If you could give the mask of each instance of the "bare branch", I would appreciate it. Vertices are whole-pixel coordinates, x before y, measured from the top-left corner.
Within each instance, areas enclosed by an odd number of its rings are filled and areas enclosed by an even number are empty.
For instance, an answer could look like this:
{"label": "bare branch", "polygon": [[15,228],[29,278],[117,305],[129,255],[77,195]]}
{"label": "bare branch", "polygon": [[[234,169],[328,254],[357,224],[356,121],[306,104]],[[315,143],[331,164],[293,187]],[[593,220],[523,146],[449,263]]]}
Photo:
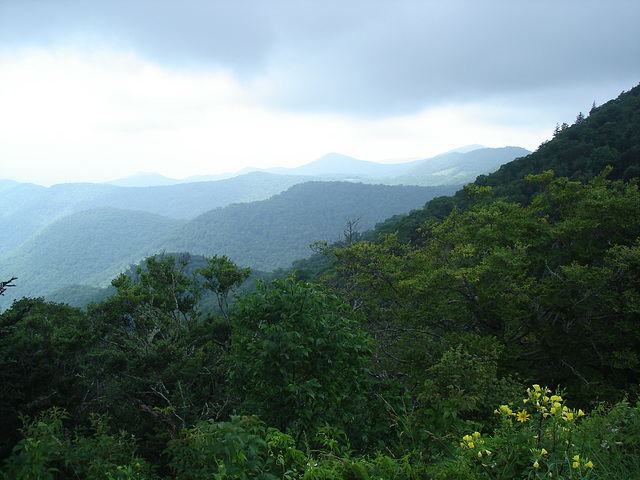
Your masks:
{"label": "bare branch", "polygon": [[11,282],[13,282],[18,279],[16,278],[18,277],[12,277],[10,280],[6,281],[0,281],[0,296],[4,295],[4,291],[5,292],[7,288],[16,286]]}

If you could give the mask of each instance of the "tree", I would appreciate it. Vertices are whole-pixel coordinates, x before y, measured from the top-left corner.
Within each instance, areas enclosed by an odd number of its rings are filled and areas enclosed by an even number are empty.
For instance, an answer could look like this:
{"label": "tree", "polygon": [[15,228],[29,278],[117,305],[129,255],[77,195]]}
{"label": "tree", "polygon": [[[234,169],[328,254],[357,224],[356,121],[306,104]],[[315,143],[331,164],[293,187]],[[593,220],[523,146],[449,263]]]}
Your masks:
{"label": "tree", "polygon": [[73,414],[77,423],[81,423],[87,412],[83,401],[87,392],[85,377],[86,356],[97,335],[91,328],[87,316],[78,309],[65,305],[46,302],[42,299],[24,298],[13,303],[12,307],[0,315],[0,428],[2,434],[0,442],[0,456],[6,455],[8,450],[17,439],[21,415],[34,415],[55,405],[66,408]]}
{"label": "tree", "polygon": [[[111,283],[116,287],[116,294],[88,309],[94,329],[101,334],[90,354],[90,368],[87,374],[92,383],[91,395],[87,399],[92,410],[101,413],[109,412],[117,423],[141,438],[159,455],[167,438],[177,436],[180,430],[200,420],[217,419],[226,416],[231,408],[226,386],[227,368],[222,360],[228,351],[229,333],[226,320],[217,317],[201,315],[199,308],[199,299],[204,288],[197,275],[188,273],[189,260],[187,256],[178,259],[169,255],[158,255],[147,258],[133,276],[121,275]],[[215,258],[204,273],[211,287],[213,281],[222,294],[244,279],[243,275],[234,276],[231,262],[223,261],[221,267],[214,270]]]}
{"label": "tree", "polygon": [[428,231],[429,241],[424,249],[417,251],[411,266],[416,273],[406,282],[419,297],[424,308],[418,317],[428,324],[497,338],[505,347],[502,359],[503,372],[517,370],[527,378],[568,386],[577,395],[612,397],[616,391],[637,385],[640,372],[638,358],[631,353],[640,347],[640,337],[634,333],[638,291],[637,282],[637,239],[640,234],[640,196],[636,183],[611,182],[605,178],[608,170],[587,184],[556,177],[550,172],[528,179],[545,187],[528,208],[498,200],[486,205],[476,204],[466,212],[453,216]]}
{"label": "tree", "polygon": [[4,295],[4,293],[8,287],[16,286],[11,282],[13,282],[18,279],[16,278],[18,277],[12,277],[10,280],[6,281],[0,281],[0,296]]}
{"label": "tree", "polygon": [[283,280],[275,280],[269,286],[263,282],[257,282],[257,290],[241,299],[234,317],[234,331],[232,339],[231,380],[234,389],[244,401],[243,409],[249,413],[256,414],[270,425],[300,437],[304,432],[313,431],[325,423],[344,425],[353,417],[352,406],[357,403],[362,393],[362,384],[366,360],[371,352],[368,338],[359,328],[349,308],[336,297],[313,285],[288,277]]}
{"label": "tree", "polygon": [[205,281],[203,287],[213,292],[216,297],[220,311],[230,327],[231,322],[230,317],[230,310],[228,300],[229,295],[235,291],[251,274],[251,268],[239,268],[235,263],[225,256],[219,257],[214,255],[213,257],[206,259],[206,266],[196,270],[196,273],[203,277]]}
{"label": "tree", "polygon": [[344,237],[344,242],[349,245],[355,242],[360,238],[359,225],[361,217],[348,218],[346,222],[346,227],[343,233]]}
{"label": "tree", "polygon": [[[0,296],[3,296],[5,291],[7,290],[7,288],[15,286],[13,283],[18,278],[13,276],[10,280],[6,281],[0,281]],[[0,311],[1,313],[1,308]]]}

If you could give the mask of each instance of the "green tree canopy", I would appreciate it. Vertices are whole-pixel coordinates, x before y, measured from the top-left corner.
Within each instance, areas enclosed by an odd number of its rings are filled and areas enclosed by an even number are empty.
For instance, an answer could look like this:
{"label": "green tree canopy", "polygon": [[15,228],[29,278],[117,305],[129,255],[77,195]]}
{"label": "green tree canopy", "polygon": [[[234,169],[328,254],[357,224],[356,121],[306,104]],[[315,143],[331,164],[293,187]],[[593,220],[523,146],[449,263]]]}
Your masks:
{"label": "green tree canopy", "polygon": [[73,412],[79,422],[87,414],[83,400],[87,392],[83,380],[86,356],[96,337],[85,314],[79,310],[65,305],[46,302],[42,299],[24,298],[14,302],[12,308],[0,315],[0,383],[2,390],[0,396],[0,454],[6,454],[9,447],[18,439],[18,429],[21,425],[19,415],[34,415],[54,405],[64,407]]}
{"label": "green tree canopy", "polygon": [[189,257],[176,258],[170,255],[157,255],[148,258],[134,275],[121,275],[112,282],[116,289],[116,294],[97,304],[90,306],[89,313],[95,329],[100,335],[91,352],[90,370],[87,375],[92,379],[92,395],[86,399],[93,411],[110,413],[119,424],[124,425],[133,433],[147,439],[153,432],[164,431],[156,441],[156,447],[169,436],[177,436],[180,430],[201,420],[226,416],[231,407],[226,385],[227,368],[223,361],[229,346],[229,330],[225,319],[200,313],[199,303],[203,289],[217,287],[221,295],[243,282],[247,272],[224,258],[219,266],[218,258],[208,259],[204,271],[204,280],[196,273],[188,274]]}
{"label": "green tree canopy", "polygon": [[639,310],[640,198],[637,183],[606,180],[606,171],[587,184],[556,177],[550,172],[528,179],[541,190],[529,206],[490,198],[491,188],[472,186],[467,189],[472,199],[472,205],[463,212],[455,210],[444,221],[427,223],[422,229],[423,241],[413,245],[400,244],[393,235],[374,244],[365,242],[334,251],[338,275],[332,282],[358,306],[365,311],[370,323],[390,326],[380,345],[397,345],[395,352],[405,361],[394,365],[402,370],[412,365],[412,377],[438,359],[440,340],[448,335],[476,335],[495,338],[504,346],[500,362],[502,374],[517,373],[533,381],[570,386],[591,398],[615,396],[620,389],[636,388],[640,379],[640,341],[636,321]]}
{"label": "green tree canopy", "polygon": [[238,310],[234,316],[234,333],[232,339],[232,356],[231,379],[234,389],[244,400],[244,409],[259,416],[269,424],[282,430],[298,434],[315,429],[329,421],[345,424],[352,415],[350,408],[358,402],[367,358],[370,353],[369,339],[360,329],[349,308],[336,297],[311,284],[289,277],[283,280],[275,280],[269,285],[259,281],[256,292],[247,295],[240,301]]}

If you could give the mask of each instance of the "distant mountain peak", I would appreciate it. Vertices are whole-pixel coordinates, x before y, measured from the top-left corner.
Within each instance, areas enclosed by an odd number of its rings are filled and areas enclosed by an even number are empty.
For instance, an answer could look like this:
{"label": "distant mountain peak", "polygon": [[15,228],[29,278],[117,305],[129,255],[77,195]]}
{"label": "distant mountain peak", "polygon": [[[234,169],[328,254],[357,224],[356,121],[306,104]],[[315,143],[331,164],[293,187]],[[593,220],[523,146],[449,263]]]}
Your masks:
{"label": "distant mountain peak", "polygon": [[356,160],[357,161],[362,161],[353,157],[342,154],[335,152],[331,152],[327,154],[310,163],[323,162],[348,161]]}

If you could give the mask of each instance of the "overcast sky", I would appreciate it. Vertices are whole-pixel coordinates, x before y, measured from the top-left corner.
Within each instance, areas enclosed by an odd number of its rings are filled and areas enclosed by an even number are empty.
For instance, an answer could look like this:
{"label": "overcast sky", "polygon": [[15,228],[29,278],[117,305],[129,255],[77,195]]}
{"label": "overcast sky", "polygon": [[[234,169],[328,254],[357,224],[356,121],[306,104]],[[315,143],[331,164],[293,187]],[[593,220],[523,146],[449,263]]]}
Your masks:
{"label": "overcast sky", "polygon": [[141,172],[156,172],[174,178],[236,171],[245,167],[298,166],[334,151],[372,162],[425,158],[475,142],[489,147],[520,146],[533,150],[551,136],[556,123],[572,123],[580,110],[586,114],[594,101],[598,106],[640,83],[640,2],[636,0],[493,0],[283,1],[93,0],[73,1],[0,0],[0,177],[43,184],[79,181],[107,181]]}

